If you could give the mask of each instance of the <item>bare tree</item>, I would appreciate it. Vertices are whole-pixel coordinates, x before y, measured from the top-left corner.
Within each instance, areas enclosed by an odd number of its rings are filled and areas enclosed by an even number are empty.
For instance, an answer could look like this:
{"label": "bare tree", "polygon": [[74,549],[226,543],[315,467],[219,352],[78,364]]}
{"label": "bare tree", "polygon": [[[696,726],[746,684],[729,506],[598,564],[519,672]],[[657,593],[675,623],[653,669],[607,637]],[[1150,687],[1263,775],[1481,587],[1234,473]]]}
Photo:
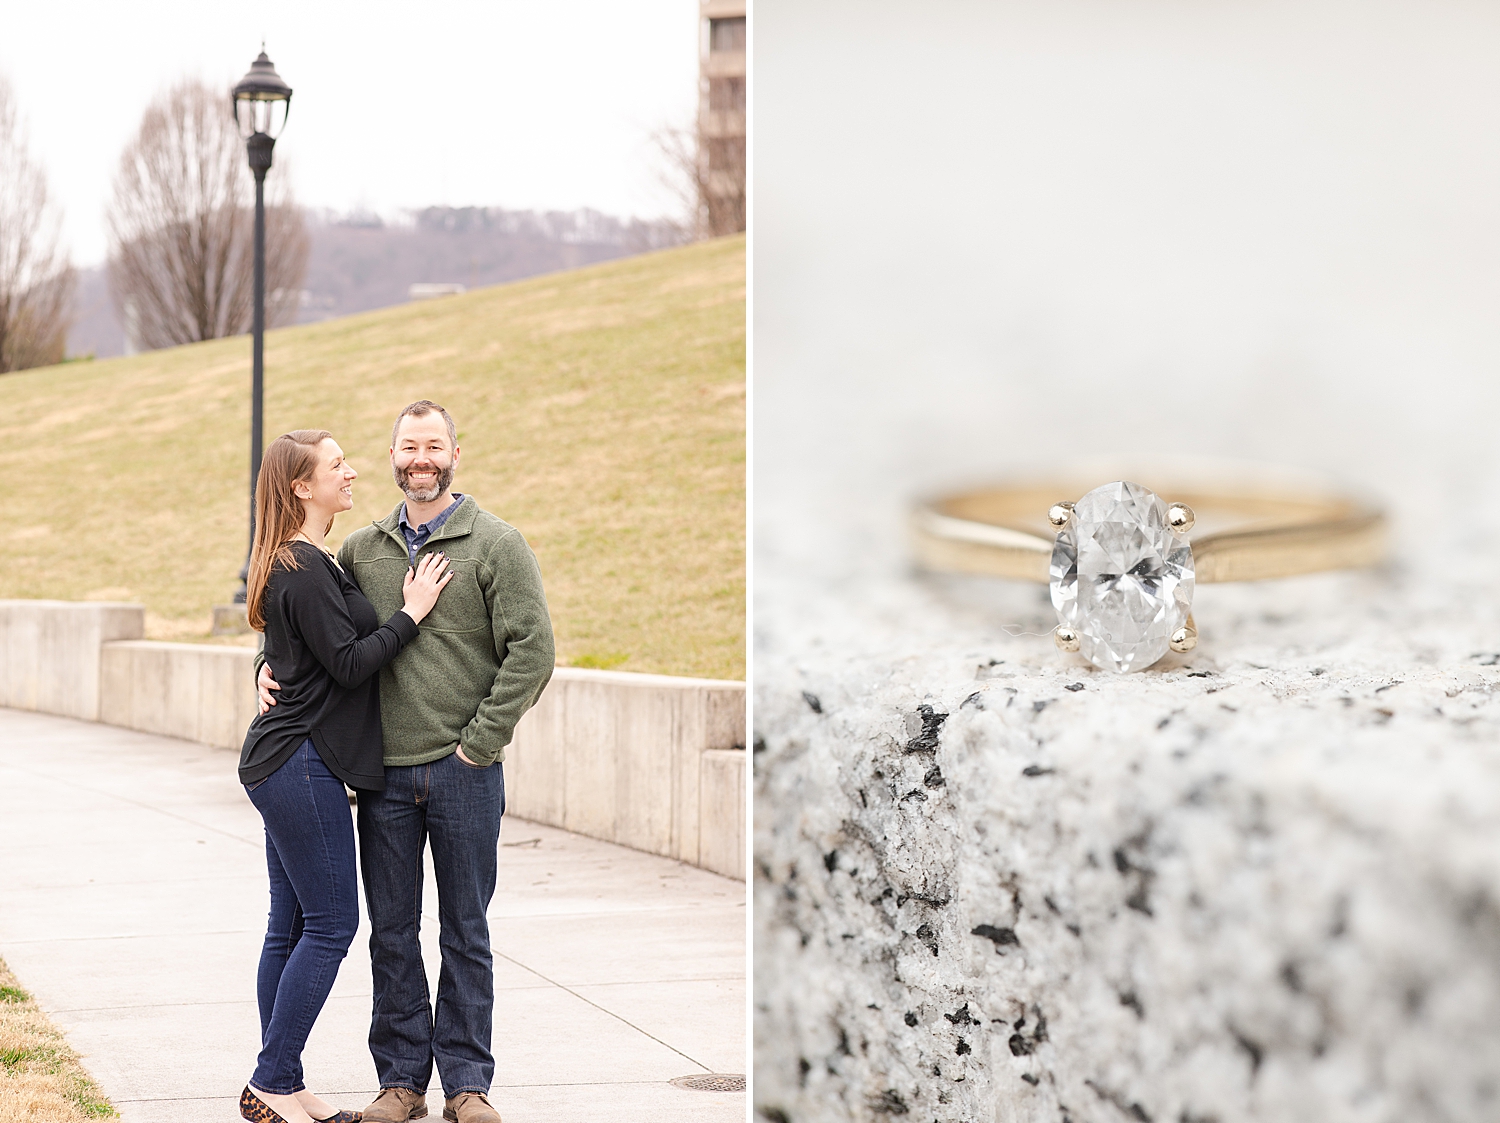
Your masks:
{"label": "bare tree", "polygon": [[[197,80],[184,80],[149,105],[135,137],[123,152],[107,217],[112,244],[108,269],[112,297],[135,346],[157,348],[247,332],[253,313],[253,180],[226,93]],[[309,239],[301,211],[293,203],[284,161],[266,177],[266,317],[268,327],[292,321],[307,266]]]}
{"label": "bare tree", "polygon": [[662,127],[653,133],[651,138],[666,163],[661,180],[677,198],[686,219],[681,223],[687,236],[696,240],[740,232],[746,228],[746,151],[744,135],[708,136],[701,122],[693,127]]}
{"label": "bare tree", "polygon": [[661,182],[675,197],[681,217],[675,220],[685,240],[696,240],[706,236],[706,217],[703,206],[704,194],[700,173],[697,129],[663,125],[651,134],[651,140],[663,160],[659,176]]}
{"label": "bare tree", "polygon": [[8,83],[0,77],[0,373],[57,363],[64,359],[75,274],[60,244],[60,212],[49,203],[46,180],[43,170],[31,160]]}

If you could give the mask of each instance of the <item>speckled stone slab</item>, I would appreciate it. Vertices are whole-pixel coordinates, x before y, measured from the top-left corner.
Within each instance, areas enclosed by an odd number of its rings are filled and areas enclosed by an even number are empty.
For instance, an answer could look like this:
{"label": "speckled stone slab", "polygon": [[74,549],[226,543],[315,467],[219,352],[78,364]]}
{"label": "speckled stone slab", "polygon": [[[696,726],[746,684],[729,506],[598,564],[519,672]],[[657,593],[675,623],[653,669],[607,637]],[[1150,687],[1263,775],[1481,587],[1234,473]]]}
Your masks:
{"label": "speckled stone slab", "polygon": [[766,1120],[1139,1121],[1199,1123],[1500,1119],[1500,661],[1491,542],[1467,540],[1460,565],[1439,570],[1440,549],[1404,557],[1381,571],[1198,589],[1199,649],[1138,674],[1106,675],[1041,638],[1055,622],[1043,587],[908,574],[897,557],[835,575],[778,551],[777,535],[763,534],[758,568],[755,722],[756,1104]]}

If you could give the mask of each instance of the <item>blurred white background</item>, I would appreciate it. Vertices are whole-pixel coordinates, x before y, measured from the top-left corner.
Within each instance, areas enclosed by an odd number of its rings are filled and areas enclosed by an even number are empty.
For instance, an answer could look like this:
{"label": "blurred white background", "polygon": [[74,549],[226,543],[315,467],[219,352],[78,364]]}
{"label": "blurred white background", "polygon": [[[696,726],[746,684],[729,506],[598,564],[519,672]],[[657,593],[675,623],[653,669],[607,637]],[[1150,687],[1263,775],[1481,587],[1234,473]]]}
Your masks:
{"label": "blurred white background", "polygon": [[758,564],[843,568],[905,556],[899,518],[911,494],[1093,455],[1213,454],[1325,469],[1394,503],[1406,552],[1464,538],[1468,517],[1497,522],[1495,422],[1500,404],[1500,7],[1478,2],[1055,0],[1046,4],[763,0],[755,6],[753,199],[755,496]]}

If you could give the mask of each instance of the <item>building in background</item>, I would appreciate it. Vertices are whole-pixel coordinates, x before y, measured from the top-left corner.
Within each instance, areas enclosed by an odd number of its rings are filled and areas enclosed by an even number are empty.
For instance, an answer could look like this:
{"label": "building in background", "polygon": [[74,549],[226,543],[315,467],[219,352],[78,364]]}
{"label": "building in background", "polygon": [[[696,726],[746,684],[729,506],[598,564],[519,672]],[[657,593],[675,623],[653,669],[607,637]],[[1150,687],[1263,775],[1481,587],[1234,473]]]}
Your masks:
{"label": "building in background", "polygon": [[700,90],[698,124],[699,186],[707,233],[714,236],[739,232],[746,228],[746,135],[747,129],[746,0],[700,0]]}

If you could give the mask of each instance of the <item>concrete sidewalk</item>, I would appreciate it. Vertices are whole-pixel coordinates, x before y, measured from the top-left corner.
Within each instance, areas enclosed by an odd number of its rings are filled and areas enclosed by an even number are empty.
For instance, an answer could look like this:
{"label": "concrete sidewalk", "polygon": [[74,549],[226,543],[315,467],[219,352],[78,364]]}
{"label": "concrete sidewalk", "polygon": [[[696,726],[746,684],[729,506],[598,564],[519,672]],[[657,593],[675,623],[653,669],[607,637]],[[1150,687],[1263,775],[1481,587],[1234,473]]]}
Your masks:
{"label": "concrete sidewalk", "polygon": [[[260,1043],[253,980],[268,902],[261,821],[235,778],[236,753],[89,723],[0,708],[0,955],[56,1021],[128,1123],[190,1120],[230,1123]],[[501,843],[500,882],[490,914],[496,973],[495,1082],[491,1098],[508,1122],[711,1123],[745,1118],[745,1095],[681,1090],[667,1081],[685,1075],[745,1072],[745,885],[672,861],[507,817]],[[365,1047],[370,1001],[367,930],[363,925],[304,1054],[309,1086],[340,1107],[361,1108],[377,1091],[373,1066]],[[437,980],[437,900],[429,872],[423,935],[431,979]],[[435,1078],[429,1094],[430,1118],[441,1119],[441,1091]]]}

